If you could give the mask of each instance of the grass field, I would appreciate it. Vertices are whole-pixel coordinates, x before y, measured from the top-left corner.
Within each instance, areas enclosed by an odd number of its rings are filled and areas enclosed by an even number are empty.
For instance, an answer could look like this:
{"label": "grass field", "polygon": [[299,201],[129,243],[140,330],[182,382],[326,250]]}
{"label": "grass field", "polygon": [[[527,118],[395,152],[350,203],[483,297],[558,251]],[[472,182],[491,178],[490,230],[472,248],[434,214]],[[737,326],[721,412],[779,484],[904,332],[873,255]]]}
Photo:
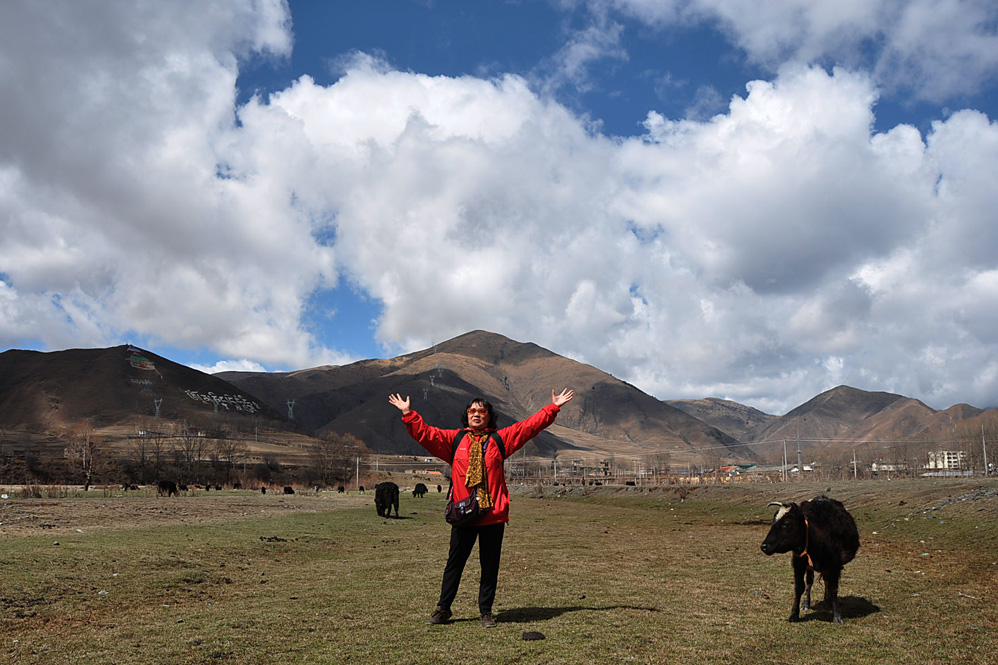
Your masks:
{"label": "grass field", "polygon": [[[996,662],[998,579],[998,481],[977,479],[708,487],[696,489],[682,502],[676,490],[634,488],[587,493],[547,487],[543,494],[516,493],[506,537],[496,610],[499,627],[487,631],[477,624],[477,553],[471,557],[449,626],[425,625],[438,593],[449,532],[442,518],[443,500],[436,492],[421,500],[403,494],[399,520],[378,518],[370,494],[281,497],[221,492],[192,497],[106,496],[66,499],[7,499],[0,508],[0,663],[171,663],[445,663],[809,663],[911,664]],[[832,624],[829,607],[803,613],[800,624],[788,624],[793,586],[788,555],[764,556],[759,549],[773,515],[769,500],[808,499],[826,490],[847,505],[859,524],[862,548],[845,570],[840,588],[845,625]],[[525,631],[543,632],[545,640],[523,641]]]}

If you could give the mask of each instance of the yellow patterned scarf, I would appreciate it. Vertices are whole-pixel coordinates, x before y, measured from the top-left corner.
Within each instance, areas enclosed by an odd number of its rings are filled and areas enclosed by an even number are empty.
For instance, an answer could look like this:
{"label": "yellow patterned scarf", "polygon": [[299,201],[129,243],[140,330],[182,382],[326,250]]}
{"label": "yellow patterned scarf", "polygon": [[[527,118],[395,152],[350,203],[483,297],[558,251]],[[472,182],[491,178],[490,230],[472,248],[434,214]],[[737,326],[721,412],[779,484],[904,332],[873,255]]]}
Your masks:
{"label": "yellow patterned scarf", "polygon": [[469,460],[466,475],[466,488],[477,488],[477,492],[479,505],[482,510],[487,510],[493,507],[491,496],[488,491],[487,478],[485,467],[485,444],[488,440],[489,436],[488,432],[474,433],[469,430],[468,435],[472,441],[469,451]]}

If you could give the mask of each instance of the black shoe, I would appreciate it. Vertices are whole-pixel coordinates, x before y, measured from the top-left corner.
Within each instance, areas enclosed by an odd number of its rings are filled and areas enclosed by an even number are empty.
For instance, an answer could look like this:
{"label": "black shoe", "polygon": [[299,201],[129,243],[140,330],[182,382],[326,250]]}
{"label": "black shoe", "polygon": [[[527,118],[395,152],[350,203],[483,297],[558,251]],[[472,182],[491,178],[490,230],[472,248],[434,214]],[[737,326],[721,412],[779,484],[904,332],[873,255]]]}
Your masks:
{"label": "black shoe", "polygon": [[450,610],[438,606],[426,621],[429,625],[437,625],[446,623],[451,618],[452,614]]}
{"label": "black shoe", "polygon": [[497,624],[491,613],[486,613],[481,615],[480,621],[483,628],[496,628]]}

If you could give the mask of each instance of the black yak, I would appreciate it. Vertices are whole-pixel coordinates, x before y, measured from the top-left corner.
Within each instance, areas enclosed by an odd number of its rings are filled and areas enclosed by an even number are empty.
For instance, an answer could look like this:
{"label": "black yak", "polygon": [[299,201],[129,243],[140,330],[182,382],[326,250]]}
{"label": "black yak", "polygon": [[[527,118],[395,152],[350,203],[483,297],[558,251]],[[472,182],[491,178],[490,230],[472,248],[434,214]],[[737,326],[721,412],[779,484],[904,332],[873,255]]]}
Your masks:
{"label": "black yak", "polygon": [[384,517],[390,517],[391,509],[394,505],[396,519],[398,516],[399,494],[399,486],[393,482],[387,481],[379,483],[375,486],[375,503],[378,515]]}
{"label": "black yak", "polygon": [[[769,504],[780,506],[770,530],[760,547],[767,556],[790,551],[795,583],[794,601],[789,621],[798,622],[800,609],[809,610],[811,591],[815,570],[823,577],[825,588],[824,600],[831,603],[833,619],[836,623],[843,623],[838,602],[838,586],[843,566],[853,559],[860,545],[857,527],[853,518],[840,501],[823,496],[799,504],[775,502]],[[802,594],[805,600],[801,605]]]}
{"label": "black yak", "polygon": [[159,496],[178,496],[177,484],[174,481],[164,480],[160,480],[157,486]]}
{"label": "black yak", "polygon": [[423,497],[428,491],[427,486],[423,483],[417,483],[414,488],[412,492],[413,497],[423,498]]}

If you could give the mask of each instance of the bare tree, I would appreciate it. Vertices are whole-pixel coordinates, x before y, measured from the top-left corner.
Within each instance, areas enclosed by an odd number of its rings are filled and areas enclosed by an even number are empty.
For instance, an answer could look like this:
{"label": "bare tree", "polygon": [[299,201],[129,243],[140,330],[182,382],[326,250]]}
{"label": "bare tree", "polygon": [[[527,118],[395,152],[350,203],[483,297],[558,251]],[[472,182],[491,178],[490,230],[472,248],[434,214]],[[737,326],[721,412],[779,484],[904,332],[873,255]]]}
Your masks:
{"label": "bare tree", "polygon": [[161,459],[163,450],[163,435],[154,429],[153,421],[149,421],[131,440],[130,446],[135,467],[138,476],[135,480],[142,483],[148,482],[148,472],[150,464],[155,464],[157,474]]}
{"label": "bare tree", "polygon": [[722,464],[722,458],[719,452],[709,450],[700,454],[700,456],[702,465],[705,471],[710,473],[717,477],[720,475],[720,467]]}
{"label": "bare tree", "polygon": [[213,440],[210,455],[213,465],[218,469],[224,470],[224,484],[230,483],[232,469],[247,458],[247,445],[242,441],[224,436]]}
{"label": "bare tree", "polygon": [[659,477],[668,474],[670,470],[671,458],[671,453],[667,450],[661,450],[645,455],[644,462],[646,466],[650,471],[652,477],[657,482]]}
{"label": "bare tree", "polygon": [[143,477],[143,482],[155,481],[159,479],[160,474],[167,460],[168,451],[167,436],[161,432],[157,431],[151,436],[149,448],[151,467],[151,478]]}
{"label": "bare tree", "polygon": [[889,448],[890,468],[889,477],[892,473],[897,476],[908,475],[908,466],[911,455],[909,451],[910,447],[909,442],[903,441],[891,443]]}
{"label": "bare tree", "polygon": [[179,445],[175,452],[178,459],[178,464],[184,472],[184,482],[194,482],[200,480],[200,462],[205,456],[206,439],[198,427],[190,424],[186,421],[182,421],[179,433]]}
{"label": "bare tree", "polygon": [[106,461],[102,446],[102,438],[95,431],[90,420],[84,420],[73,428],[69,436],[69,441],[64,450],[64,455],[77,472],[81,473],[84,479],[84,491],[88,490],[97,471]]}
{"label": "bare tree", "polygon": [[14,472],[18,467],[17,462],[13,454],[9,452],[4,444],[0,441],[0,483],[13,483]]}
{"label": "bare tree", "polygon": [[339,483],[347,483],[352,479],[355,467],[355,459],[362,446],[361,442],[351,435],[345,434],[327,433],[322,436],[312,454],[314,468],[321,482],[326,486],[332,486]]}

